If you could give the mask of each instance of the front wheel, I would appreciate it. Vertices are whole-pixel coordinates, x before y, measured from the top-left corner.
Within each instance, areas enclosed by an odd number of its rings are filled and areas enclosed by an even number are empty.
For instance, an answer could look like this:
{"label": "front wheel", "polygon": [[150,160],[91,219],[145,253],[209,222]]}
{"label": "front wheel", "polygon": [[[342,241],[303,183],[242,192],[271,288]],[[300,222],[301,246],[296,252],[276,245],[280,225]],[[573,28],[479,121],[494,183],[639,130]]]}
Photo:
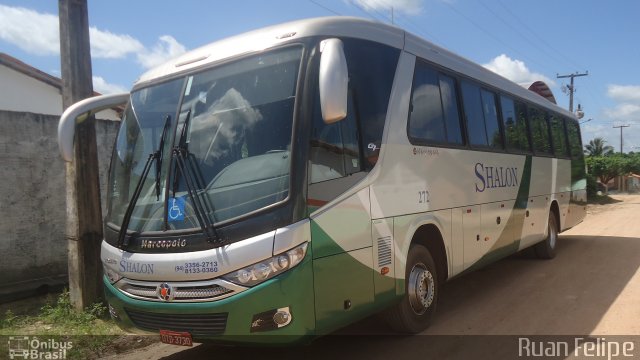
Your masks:
{"label": "front wheel", "polygon": [[535,245],[534,248],[536,254],[538,258],[545,259],[553,259],[555,256],[558,237],[558,227],[556,219],[554,212],[550,212],[549,215],[548,225],[547,236],[545,240]]}
{"label": "front wheel", "polygon": [[413,245],[410,249],[407,259],[407,263],[405,277],[405,293],[402,299],[398,304],[386,311],[385,316],[387,321],[394,331],[413,334],[418,333],[426,329],[430,324],[434,315],[438,296],[438,278],[435,263],[429,251],[423,245]]}

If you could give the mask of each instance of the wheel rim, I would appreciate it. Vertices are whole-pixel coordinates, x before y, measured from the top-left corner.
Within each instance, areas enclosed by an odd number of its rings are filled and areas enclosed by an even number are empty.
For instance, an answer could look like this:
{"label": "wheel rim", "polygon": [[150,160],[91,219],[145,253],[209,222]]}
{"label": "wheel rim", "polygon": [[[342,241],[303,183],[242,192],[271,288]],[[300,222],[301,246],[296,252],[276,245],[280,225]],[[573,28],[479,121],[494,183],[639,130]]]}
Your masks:
{"label": "wheel rim", "polygon": [[555,219],[551,218],[549,220],[549,245],[551,249],[555,249],[557,241],[557,230],[555,224]]}
{"label": "wheel rim", "polygon": [[412,269],[409,276],[408,292],[411,308],[416,314],[421,315],[425,313],[432,304],[433,302],[435,291],[435,282],[432,273],[428,270],[427,270],[425,265],[420,263],[415,265]]}

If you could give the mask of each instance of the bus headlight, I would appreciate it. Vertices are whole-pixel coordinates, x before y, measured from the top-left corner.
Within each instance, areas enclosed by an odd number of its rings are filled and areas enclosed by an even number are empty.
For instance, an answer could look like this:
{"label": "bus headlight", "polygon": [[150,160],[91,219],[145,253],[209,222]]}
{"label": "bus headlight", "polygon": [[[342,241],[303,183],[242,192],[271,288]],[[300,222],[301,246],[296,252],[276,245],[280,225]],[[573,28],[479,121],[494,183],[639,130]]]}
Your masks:
{"label": "bus headlight", "polygon": [[103,264],[103,270],[104,274],[109,280],[110,284],[113,284],[120,280],[123,276],[112,270],[108,267]]}
{"label": "bus headlight", "polygon": [[283,253],[244,268],[235,271],[225,275],[221,278],[243,286],[253,286],[265,281],[297,265],[305,258],[308,242]]}

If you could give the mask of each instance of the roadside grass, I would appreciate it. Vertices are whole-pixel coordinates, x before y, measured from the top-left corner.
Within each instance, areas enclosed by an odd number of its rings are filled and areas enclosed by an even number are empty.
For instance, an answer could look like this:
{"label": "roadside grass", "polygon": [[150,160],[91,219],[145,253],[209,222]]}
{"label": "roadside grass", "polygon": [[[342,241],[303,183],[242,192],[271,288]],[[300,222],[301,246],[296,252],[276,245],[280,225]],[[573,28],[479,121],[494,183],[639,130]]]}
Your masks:
{"label": "roadside grass", "polygon": [[45,301],[45,305],[34,311],[29,311],[25,314],[16,314],[10,309],[0,316],[0,336],[27,336],[45,341],[51,339],[58,342],[72,341],[73,346],[67,353],[67,359],[94,359],[109,353],[118,352],[124,343],[129,343],[124,347],[129,349],[149,345],[149,340],[144,337],[128,335],[117,326],[110,318],[106,306],[101,303],[96,303],[82,311],[76,311],[71,303],[68,291],[65,290],[55,298],[50,296]]}
{"label": "roadside grass", "polygon": [[602,194],[604,195],[600,195],[596,194],[596,195],[588,197],[588,204],[597,205],[605,205],[622,202],[622,200],[618,200],[613,198],[608,195]]}

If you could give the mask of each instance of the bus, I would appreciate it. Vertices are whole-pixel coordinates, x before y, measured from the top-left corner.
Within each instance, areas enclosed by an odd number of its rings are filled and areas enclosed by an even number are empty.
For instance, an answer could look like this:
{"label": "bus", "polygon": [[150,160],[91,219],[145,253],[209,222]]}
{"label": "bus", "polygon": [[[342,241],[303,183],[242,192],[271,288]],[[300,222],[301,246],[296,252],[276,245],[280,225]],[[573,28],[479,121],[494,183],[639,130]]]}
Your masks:
{"label": "bus", "polygon": [[586,210],[586,181],[579,123],[574,115],[537,94],[455,54],[394,26],[356,18],[330,17],[291,22],[224,39],[185,54],[140,76],[129,93],[94,97],[75,104],[64,113],[58,129],[62,156],[71,162],[74,122],[104,108],[126,103],[111,160],[101,256],[105,294],[111,316],[124,329],[160,334],[163,342],[189,345],[193,340],[247,343],[292,343],[328,333],[379,312],[398,333],[418,333],[428,328],[436,309],[440,285],[450,279],[527,248],[545,260],[554,257],[559,233],[583,221]]}

